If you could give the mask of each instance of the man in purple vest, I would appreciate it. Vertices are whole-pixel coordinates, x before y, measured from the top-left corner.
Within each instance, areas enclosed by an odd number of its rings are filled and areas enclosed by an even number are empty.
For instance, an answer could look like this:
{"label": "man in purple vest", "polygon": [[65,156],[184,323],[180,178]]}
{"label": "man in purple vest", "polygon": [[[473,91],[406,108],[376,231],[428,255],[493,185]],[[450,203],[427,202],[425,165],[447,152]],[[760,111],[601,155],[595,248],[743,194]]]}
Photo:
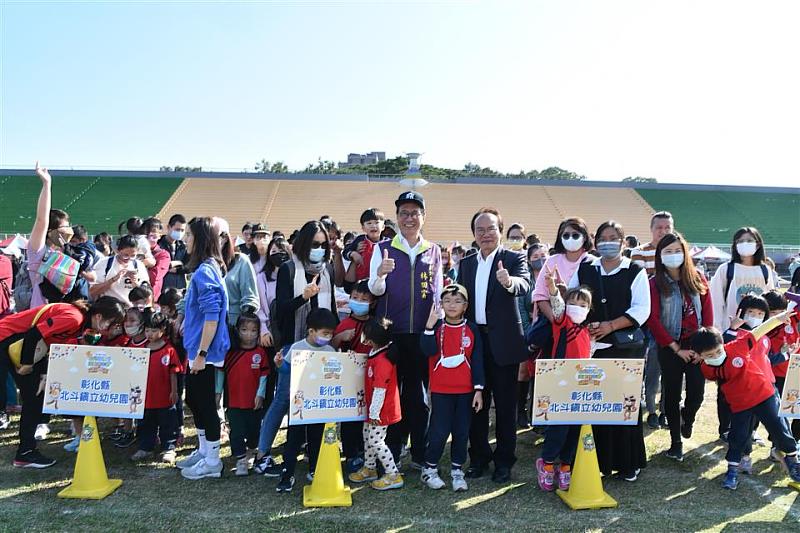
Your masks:
{"label": "man in purple vest", "polygon": [[[504,222],[498,211],[492,208],[483,208],[472,218],[472,230],[480,249],[479,253],[461,260],[457,282],[467,288],[469,295],[467,319],[477,324],[482,337],[486,380],[483,396],[485,409],[473,414],[470,432],[470,466],[466,476],[473,478],[481,477],[490,462],[494,463],[493,481],[501,483],[509,481],[511,468],[515,461],[517,395],[519,390],[516,384],[518,365],[529,357],[516,298],[526,293],[531,283],[525,255],[505,249],[500,244]],[[494,398],[496,446],[493,452],[489,443],[489,412]]]}
{"label": "man in purple vest", "polygon": [[382,241],[373,252],[370,265],[369,289],[378,299],[375,316],[381,318],[386,317],[392,321],[393,342],[399,348],[400,358],[397,364],[398,384],[401,390],[401,400],[402,420],[388,429],[387,442],[397,461],[402,447],[411,435],[412,467],[419,469],[424,462],[428,413],[426,402],[427,372],[427,359],[420,350],[420,335],[424,330],[433,303],[439,301],[443,283],[442,265],[439,246],[422,238],[421,231],[425,217],[425,204],[422,195],[414,191],[402,193],[395,203],[399,233],[391,240]]}

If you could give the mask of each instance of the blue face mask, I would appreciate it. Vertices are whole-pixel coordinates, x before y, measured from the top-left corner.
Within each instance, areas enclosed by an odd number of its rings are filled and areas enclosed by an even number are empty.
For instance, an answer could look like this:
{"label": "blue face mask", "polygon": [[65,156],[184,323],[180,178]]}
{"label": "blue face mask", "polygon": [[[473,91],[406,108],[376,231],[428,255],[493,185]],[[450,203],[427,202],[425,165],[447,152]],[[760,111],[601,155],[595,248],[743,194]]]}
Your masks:
{"label": "blue face mask", "polygon": [[714,366],[719,366],[723,364],[726,358],[726,354],[723,349],[716,357],[703,359],[707,365]]}
{"label": "blue face mask", "polygon": [[309,261],[313,263],[320,263],[324,258],[327,251],[323,248],[312,248],[309,253]]}
{"label": "blue face mask", "polygon": [[363,316],[367,314],[369,310],[370,304],[367,302],[363,302],[350,299],[348,305],[354,315],[359,316]]}
{"label": "blue face mask", "polygon": [[604,258],[608,259],[612,259],[618,256],[620,252],[621,248],[621,243],[617,241],[612,241],[610,242],[602,242],[598,243],[596,248],[599,254]]}

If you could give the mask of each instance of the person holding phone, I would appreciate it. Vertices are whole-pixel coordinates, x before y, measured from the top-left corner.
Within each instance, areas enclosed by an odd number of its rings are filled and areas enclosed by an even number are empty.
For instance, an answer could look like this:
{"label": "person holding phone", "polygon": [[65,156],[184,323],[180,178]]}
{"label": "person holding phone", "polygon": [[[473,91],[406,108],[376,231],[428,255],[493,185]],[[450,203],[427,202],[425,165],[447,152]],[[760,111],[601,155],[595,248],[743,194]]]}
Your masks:
{"label": "person holding phone", "polygon": [[144,263],[136,258],[137,250],[137,243],[135,237],[127,235],[120,238],[117,243],[117,253],[113,256],[102,259],[95,266],[96,280],[90,284],[89,296],[94,300],[102,296],[113,296],[122,302],[126,308],[132,306],[128,296],[131,290],[144,282],[150,282]]}

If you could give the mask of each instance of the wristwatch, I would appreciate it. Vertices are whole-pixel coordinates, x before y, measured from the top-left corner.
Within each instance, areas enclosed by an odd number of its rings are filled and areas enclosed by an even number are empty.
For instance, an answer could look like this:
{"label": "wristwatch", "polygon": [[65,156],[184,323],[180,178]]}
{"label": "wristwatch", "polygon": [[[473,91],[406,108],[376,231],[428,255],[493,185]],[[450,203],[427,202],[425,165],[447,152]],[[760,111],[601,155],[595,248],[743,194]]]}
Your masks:
{"label": "wristwatch", "polygon": [[200,350],[198,353],[198,357],[201,357],[206,358],[207,356],[207,351],[205,350]]}

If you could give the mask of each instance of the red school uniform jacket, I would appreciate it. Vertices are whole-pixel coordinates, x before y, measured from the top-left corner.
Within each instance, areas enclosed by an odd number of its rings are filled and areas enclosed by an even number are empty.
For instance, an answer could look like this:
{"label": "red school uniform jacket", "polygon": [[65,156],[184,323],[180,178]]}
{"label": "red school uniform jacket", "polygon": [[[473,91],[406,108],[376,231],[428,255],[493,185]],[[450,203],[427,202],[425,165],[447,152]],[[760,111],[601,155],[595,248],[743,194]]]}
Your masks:
{"label": "red school uniform jacket", "polygon": [[170,401],[171,385],[171,375],[178,374],[181,370],[181,365],[174,347],[167,342],[163,347],[150,351],[146,395],[144,409],[156,409],[169,408],[173,405]]}
{"label": "red school uniform jacket", "polygon": [[[85,318],[81,310],[69,303],[55,303],[43,310],[41,306],[15,314],[7,315],[0,319],[0,341],[7,339],[15,335],[27,333],[32,327],[36,327],[47,345],[63,343],[75,338],[81,331]],[[39,311],[43,311],[34,325],[34,319]]]}
{"label": "red school uniform jacket", "polygon": [[[757,340],[750,353],[751,357],[758,365],[765,376],[769,379],[773,385],[776,381],[771,362],[769,361],[770,347],[770,338],[766,335]],[[751,333],[743,328],[736,331],[737,339],[744,338],[753,338]]]}
{"label": "red school uniform jacket", "polygon": [[[480,336],[476,326],[464,320],[461,324],[452,324],[442,321],[433,332],[427,331],[420,337],[420,346],[424,354],[428,357],[429,375],[429,386],[432,393],[445,394],[463,394],[472,392],[483,388],[485,384],[482,345]],[[442,357],[450,357],[463,354],[465,358],[464,362],[453,368],[448,368],[441,364]]]}
{"label": "red school uniform jacket", "polygon": [[[770,354],[780,353],[786,345],[790,346],[795,343],[800,339],[800,333],[798,333],[798,317],[796,314],[791,316],[790,323],[774,329],[767,334],[770,341]],[[788,368],[789,360],[787,359],[771,367],[776,378],[777,377],[785,378]]]}
{"label": "red school uniform jacket", "polygon": [[268,376],[270,369],[266,352],[262,346],[247,350],[241,349],[228,351],[224,362],[225,382],[225,407],[240,409],[255,409],[255,397],[258,390],[260,378]]}
{"label": "red school uniform jacket", "polygon": [[366,321],[361,321],[352,317],[348,317],[343,319],[335,329],[334,336],[351,329],[354,329],[354,337],[349,343],[342,343],[339,349],[341,351],[351,350],[357,353],[368,354],[372,347],[362,343],[362,333]]}
{"label": "red school uniform jacket", "polygon": [[571,318],[565,312],[560,322],[552,322],[553,349],[550,357],[556,359],[577,359],[590,358],[591,354],[591,337],[586,327],[574,324]]}
{"label": "red school uniform jacket", "polygon": [[396,368],[387,357],[387,352],[391,348],[391,344],[368,358],[365,386],[365,398],[368,414],[371,406],[375,388],[382,388],[386,390],[379,420],[381,425],[391,425],[401,420],[400,402]]}
{"label": "red school uniform jacket", "polygon": [[722,365],[718,366],[711,366],[702,361],[701,370],[706,379],[718,381],[732,412],[736,413],[744,411],[759,404],[775,394],[774,386],[770,380],[769,376],[765,375],[760,364],[754,359],[753,354],[759,350],[758,343],[750,332],[742,330],[734,340],[725,344],[724,348],[727,355]]}

